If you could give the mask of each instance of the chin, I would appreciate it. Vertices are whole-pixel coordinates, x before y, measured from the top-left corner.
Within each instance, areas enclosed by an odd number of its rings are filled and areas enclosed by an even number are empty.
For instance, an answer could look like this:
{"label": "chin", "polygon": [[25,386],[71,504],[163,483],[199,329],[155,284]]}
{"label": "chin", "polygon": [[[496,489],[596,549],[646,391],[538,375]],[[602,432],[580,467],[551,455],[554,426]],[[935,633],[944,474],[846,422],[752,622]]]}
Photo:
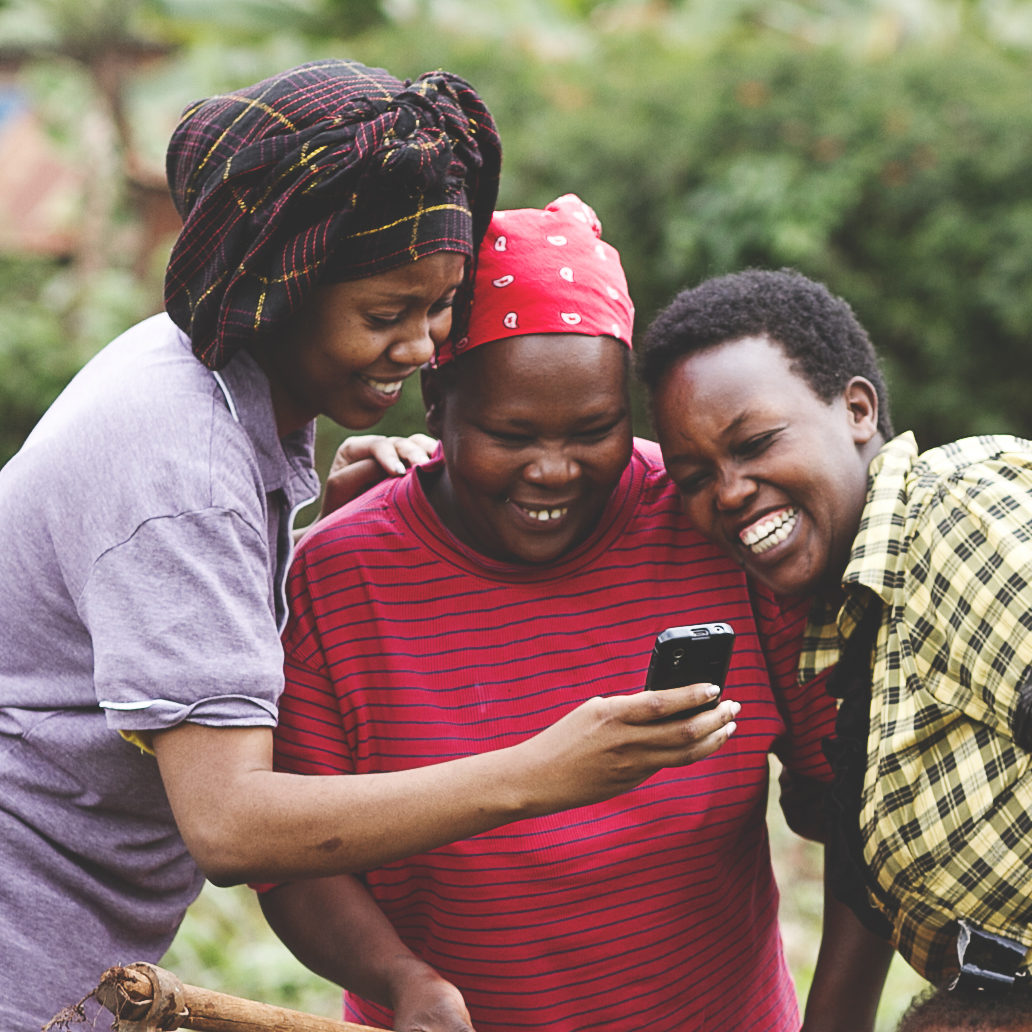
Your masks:
{"label": "chin", "polygon": [[560,559],[569,549],[569,545],[565,542],[550,547],[541,543],[535,543],[531,545],[513,542],[507,548],[509,554],[519,562],[531,565],[544,565]]}
{"label": "chin", "polygon": [[369,429],[376,425],[386,415],[386,410],[369,410],[353,409],[345,412],[327,412],[328,417],[342,427],[351,430],[356,431]]}

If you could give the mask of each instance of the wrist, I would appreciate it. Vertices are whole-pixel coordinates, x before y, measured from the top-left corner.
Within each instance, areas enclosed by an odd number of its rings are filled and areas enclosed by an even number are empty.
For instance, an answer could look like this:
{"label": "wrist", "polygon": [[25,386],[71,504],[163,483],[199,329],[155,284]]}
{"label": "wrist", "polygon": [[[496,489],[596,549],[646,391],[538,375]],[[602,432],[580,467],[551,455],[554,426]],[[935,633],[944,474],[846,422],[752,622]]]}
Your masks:
{"label": "wrist", "polygon": [[428,985],[446,982],[431,966],[410,952],[396,954],[392,959],[385,974],[385,981],[389,1006],[396,1012],[404,1008],[408,1000],[424,993]]}
{"label": "wrist", "polygon": [[557,806],[549,793],[550,767],[535,736],[515,745],[488,754],[496,765],[491,777],[491,783],[497,787],[496,804],[500,815],[507,823],[529,818],[544,816],[563,808],[561,804]]}

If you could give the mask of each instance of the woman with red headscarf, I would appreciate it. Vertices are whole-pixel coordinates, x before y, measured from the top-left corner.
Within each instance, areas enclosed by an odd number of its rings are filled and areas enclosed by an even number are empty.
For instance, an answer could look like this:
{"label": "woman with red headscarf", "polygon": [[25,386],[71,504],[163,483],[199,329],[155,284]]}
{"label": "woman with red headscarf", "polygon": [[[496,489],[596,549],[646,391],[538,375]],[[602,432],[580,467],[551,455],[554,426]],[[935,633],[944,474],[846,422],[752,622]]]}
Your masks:
{"label": "woman with red headscarf", "polygon": [[[187,109],[168,149],[169,183],[185,224],[167,267],[166,312],[127,331],[82,370],[0,474],[0,582],[0,924],[5,950],[0,970],[0,1027],[30,1029],[85,994],[112,963],[160,959],[206,874],[216,881],[313,876],[374,866],[523,816],[528,806],[545,813],[604,797],[699,748],[665,727],[639,726],[659,713],[642,706],[588,706],[527,748],[540,763],[516,765],[512,750],[383,778],[314,781],[271,772],[272,734],[282,684],[283,578],[291,557],[293,515],[319,493],[312,465],[313,419],[322,413],[351,428],[370,427],[398,397],[401,385],[463,319],[475,253],[494,208],[501,154],[493,119],[470,85],[442,71],[405,85],[382,70],[333,60],[307,65]],[[385,835],[385,812],[399,823]]]}
{"label": "woman with red headscarf", "polygon": [[[511,1032],[527,1028],[794,1032],[800,1027],[795,995],[782,953],[765,823],[769,750],[797,775],[820,781],[831,778],[819,742],[833,727],[835,708],[819,681],[800,688],[793,677],[807,605],[781,606],[770,594],[751,594],[739,566],[689,526],[654,444],[632,440],[627,380],[633,313],[617,251],[602,241],[594,211],[569,194],[543,209],[496,212],[482,249],[468,332],[439,349],[436,368],[423,372],[429,425],[443,445],[433,462],[368,493],[319,525],[303,542],[289,580],[291,615],[285,634],[287,684],[275,739],[275,769],[347,783],[355,775],[424,770],[443,760],[481,755],[532,737],[592,696],[639,691],[656,634],[668,626],[729,621],[738,633],[723,702],[686,722],[700,731],[723,725],[723,748],[688,769],[669,767],[623,795],[559,815],[528,811],[526,821],[362,871],[365,885],[348,876],[280,884],[262,892],[263,910],[284,941],[313,969],[347,988],[347,1017],[373,1026],[448,1032]],[[862,1030],[874,1018],[843,992],[828,1015],[808,1015],[809,1028]],[[427,1000],[419,1025],[413,1024],[412,998],[422,982]],[[386,812],[384,834],[394,834],[399,822]]]}

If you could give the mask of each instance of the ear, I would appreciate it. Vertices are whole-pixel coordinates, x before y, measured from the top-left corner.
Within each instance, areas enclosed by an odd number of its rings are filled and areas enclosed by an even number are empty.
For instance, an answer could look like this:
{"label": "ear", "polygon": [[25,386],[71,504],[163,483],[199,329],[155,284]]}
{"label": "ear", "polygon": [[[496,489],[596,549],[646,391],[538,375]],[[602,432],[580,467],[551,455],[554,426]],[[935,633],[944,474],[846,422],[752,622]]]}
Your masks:
{"label": "ear", "polygon": [[443,389],[440,372],[428,363],[421,367],[420,374],[421,391],[426,413],[426,423],[429,433],[440,440],[444,419],[444,408],[446,397],[446,393]]}
{"label": "ear", "polygon": [[854,443],[860,446],[868,444],[879,434],[878,425],[878,397],[874,386],[864,377],[854,377],[848,383],[843,393]]}

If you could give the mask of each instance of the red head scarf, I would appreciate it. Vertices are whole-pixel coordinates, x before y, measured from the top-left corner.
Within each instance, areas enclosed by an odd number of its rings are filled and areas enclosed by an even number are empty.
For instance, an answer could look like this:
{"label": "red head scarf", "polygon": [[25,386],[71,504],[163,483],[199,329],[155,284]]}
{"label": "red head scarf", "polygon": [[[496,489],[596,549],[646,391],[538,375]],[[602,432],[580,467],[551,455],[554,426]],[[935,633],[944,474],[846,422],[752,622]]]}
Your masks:
{"label": "red head scarf", "polygon": [[457,342],[448,341],[438,352],[437,363],[441,365],[482,344],[512,336],[548,333],[614,337],[630,347],[634,313],[618,251],[600,240],[601,224],[593,210],[573,194],[566,194],[542,209],[520,209],[495,212],[480,252],[467,335]]}

